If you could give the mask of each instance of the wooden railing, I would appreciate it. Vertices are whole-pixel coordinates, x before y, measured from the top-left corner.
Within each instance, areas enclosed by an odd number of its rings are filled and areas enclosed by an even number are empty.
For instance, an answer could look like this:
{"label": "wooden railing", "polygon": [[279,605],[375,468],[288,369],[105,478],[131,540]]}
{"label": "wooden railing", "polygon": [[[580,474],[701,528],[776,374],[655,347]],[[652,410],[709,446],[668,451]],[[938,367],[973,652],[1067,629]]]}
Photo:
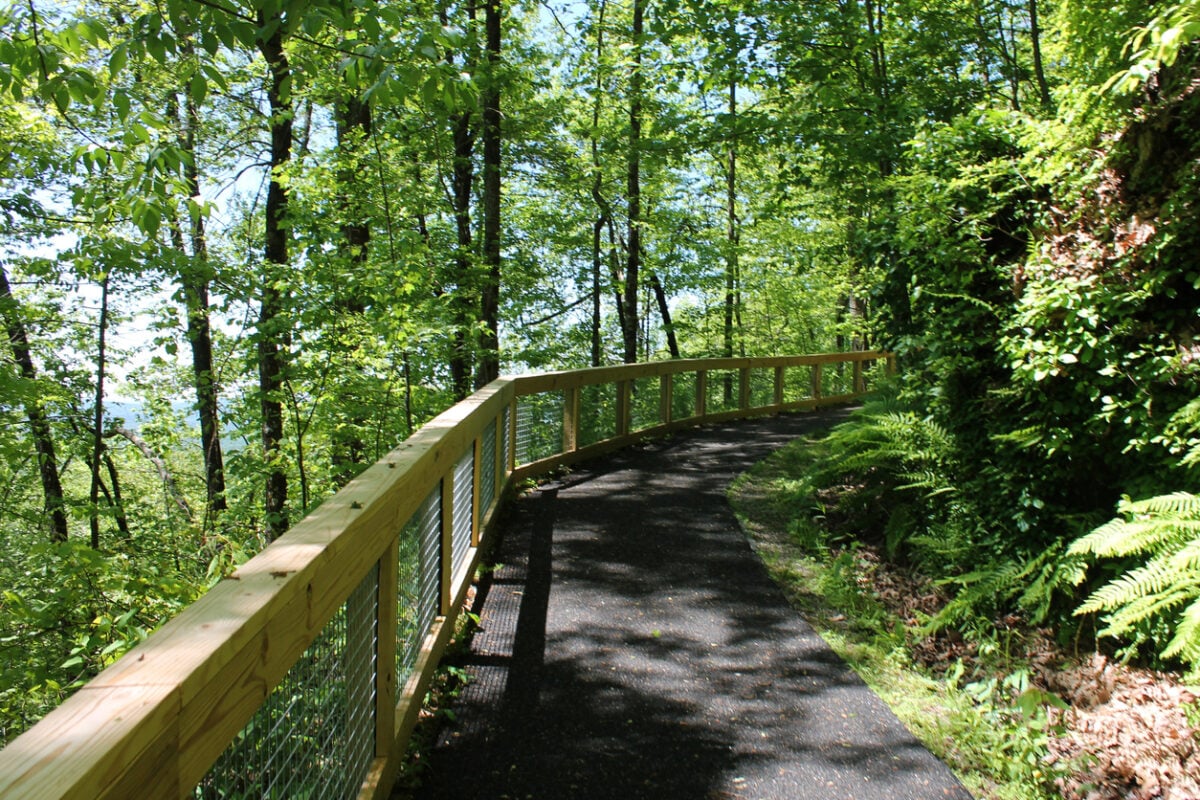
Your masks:
{"label": "wooden railing", "polygon": [[390,789],[438,661],[446,646],[496,513],[515,481],[682,427],[851,401],[864,392],[868,380],[894,364],[884,352],[851,353],[784,357],[670,361],[501,378],[436,418],[80,690],[0,753],[0,798],[385,797]]}

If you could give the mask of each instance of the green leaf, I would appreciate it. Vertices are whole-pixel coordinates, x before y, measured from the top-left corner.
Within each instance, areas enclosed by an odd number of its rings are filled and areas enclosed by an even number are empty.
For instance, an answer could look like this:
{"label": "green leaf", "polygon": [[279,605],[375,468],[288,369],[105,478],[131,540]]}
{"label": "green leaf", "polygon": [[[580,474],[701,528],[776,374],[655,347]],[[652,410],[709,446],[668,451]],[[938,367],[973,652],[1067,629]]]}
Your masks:
{"label": "green leaf", "polygon": [[207,81],[202,73],[198,71],[192,75],[189,85],[189,91],[192,101],[198,106],[203,105],[205,99],[208,91]]}

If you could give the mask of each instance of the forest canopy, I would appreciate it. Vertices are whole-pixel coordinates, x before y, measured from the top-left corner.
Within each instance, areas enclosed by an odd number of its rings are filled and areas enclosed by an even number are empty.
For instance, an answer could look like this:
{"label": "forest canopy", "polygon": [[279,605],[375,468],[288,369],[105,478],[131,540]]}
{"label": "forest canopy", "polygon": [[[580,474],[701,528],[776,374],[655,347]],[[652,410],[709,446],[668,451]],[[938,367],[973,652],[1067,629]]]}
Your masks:
{"label": "forest canopy", "polygon": [[[1135,567],[1136,552],[1084,534],[1115,515],[1171,514],[1193,522],[1200,514],[1188,500],[1146,508],[1133,501],[1196,490],[1200,411],[1196,398],[1198,105],[1193,41],[1200,32],[1200,3],[1075,0],[591,0],[506,3],[501,0],[164,0],[29,0],[0,4],[0,311],[9,338],[0,358],[0,740],[7,740],[432,416],[502,373],[679,357],[790,354],[874,346],[896,351],[902,368],[895,402],[946,437],[937,478],[891,535],[915,560],[1023,565],[1079,539],[1068,566],[1116,554]],[[1183,620],[1135,614],[1129,631],[1193,665],[1200,663],[1200,605]],[[1196,542],[1175,528],[1152,554],[1195,574]]]}

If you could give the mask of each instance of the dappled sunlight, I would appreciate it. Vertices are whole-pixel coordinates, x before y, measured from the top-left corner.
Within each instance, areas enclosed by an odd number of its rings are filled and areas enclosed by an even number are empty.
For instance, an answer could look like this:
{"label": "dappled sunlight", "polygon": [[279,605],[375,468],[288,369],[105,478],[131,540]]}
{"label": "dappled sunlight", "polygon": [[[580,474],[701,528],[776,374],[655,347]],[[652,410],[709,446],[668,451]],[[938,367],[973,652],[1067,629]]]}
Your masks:
{"label": "dappled sunlight", "polygon": [[788,605],[745,540],[723,494],[733,477],[775,447],[830,420],[826,415],[758,421],[655,442],[587,466],[525,498],[517,507],[495,558],[501,566],[487,580],[479,630],[462,665],[472,677],[433,753],[422,797],[790,797],[969,797],[951,774],[921,747],[881,702]]}

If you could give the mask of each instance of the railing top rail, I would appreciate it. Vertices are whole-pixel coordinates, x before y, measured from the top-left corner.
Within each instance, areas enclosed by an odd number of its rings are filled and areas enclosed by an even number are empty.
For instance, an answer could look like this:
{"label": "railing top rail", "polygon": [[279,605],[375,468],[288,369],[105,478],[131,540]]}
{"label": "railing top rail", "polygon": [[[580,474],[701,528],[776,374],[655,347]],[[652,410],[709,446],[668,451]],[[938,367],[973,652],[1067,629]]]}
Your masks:
{"label": "railing top rail", "polygon": [[518,395],[530,394],[575,386],[582,386],[689,372],[731,369],[802,366],[876,360],[887,357],[887,353],[879,351],[854,351],[852,352],[781,356],[686,359],[677,359],[525,374],[514,377]]}

